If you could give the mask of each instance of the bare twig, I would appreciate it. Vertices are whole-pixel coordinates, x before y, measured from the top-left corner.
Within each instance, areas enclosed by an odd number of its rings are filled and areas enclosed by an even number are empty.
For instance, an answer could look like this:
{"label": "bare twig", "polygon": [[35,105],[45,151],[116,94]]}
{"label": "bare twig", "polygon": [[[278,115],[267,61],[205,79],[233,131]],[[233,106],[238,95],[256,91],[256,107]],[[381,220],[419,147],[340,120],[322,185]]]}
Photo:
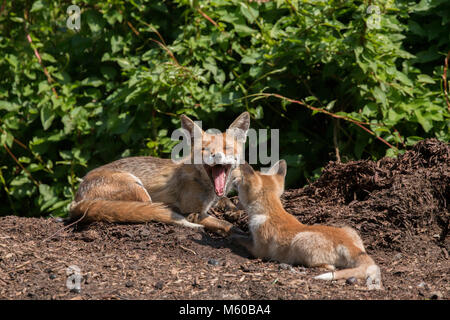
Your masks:
{"label": "bare twig", "polygon": [[199,8],[197,8],[197,11],[206,19],[210,22],[221,31],[224,31],[222,30],[221,30],[218,24],[211,18],[207,15]]}
{"label": "bare twig", "polygon": [[[32,154],[45,168],[45,164],[41,157],[39,155],[35,154],[23,143],[19,140],[14,137],[13,140],[14,142],[24,149],[32,153]],[[7,131],[0,127],[0,132],[4,133]],[[50,168],[49,171],[53,173],[53,172]],[[0,122],[1,124],[1,120]]]}
{"label": "bare twig", "polygon": [[21,168],[30,178],[34,183],[35,185],[39,187],[40,183],[34,179],[29,171],[19,162],[15,156],[7,146],[6,144],[3,144],[3,146],[8,153],[11,157]]}
{"label": "bare twig", "polygon": [[394,132],[397,133],[398,137],[400,138],[400,142],[403,148],[406,148],[406,146],[404,142],[404,139],[397,129],[396,129],[393,127]]}
{"label": "bare twig", "polygon": [[[51,76],[43,63],[40,55],[37,49],[37,48],[34,47],[32,43],[32,39],[27,29],[26,24],[24,24],[24,28],[26,33],[26,37],[29,43],[31,48],[33,49],[34,53],[37,58],[39,63],[43,69],[44,74],[47,78],[48,83],[51,85],[53,81],[52,77]],[[29,11],[25,10],[24,15],[26,21],[28,21],[28,16],[29,18],[28,12]],[[57,99],[58,95],[55,88],[52,86],[51,88]]]}
{"label": "bare twig", "polygon": [[140,35],[139,31],[137,31],[131,23],[132,22],[127,21],[128,26],[131,28],[134,33],[138,36]]}
{"label": "bare twig", "polygon": [[[157,30],[149,25],[146,25],[149,27],[157,34],[161,41],[156,40],[152,38],[149,38],[149,40],[156,43],[157,44],[168,53],[171,58],[174,62],[176,66],[181,68],[186,69],[185,67],[181,66],[173,53],[166,45],[163,38]],[[128,26],[132,29],[136,36],[140,36],[140,34],[138,30],[133,26],[131,22],[127,21]]]}
{"label": "bare twig", "polygon": [[185,247],[181,245],[179,245],[180,247],[186,251],[188,251],[194,254],[195,255],[197,255],[197,253],[191,249]]}
{"label": "bare twig", "polygon": [[15,267],[15,271],[17,271],[23,267],[33,262],[34,263],[42,262],[42,261],[46,259],[44,258],[40,258],[42,259],[39,259],[35,261],[29,260],[24,263],[21,264]]}
{"label": "bare twig", "polygon": [[150,25],[148,25],[152,30],[155,34],[156,33],[163,44],[166,45],[166,43],[164,39],[160,33],[159,33],[157,29]]}
{"label": "bare twig", "polygon": [[6,0],[4,0],[0,9],[0,15],[2,15],[6,5]]}
{"label": "bare twig", "polygon": [[442,78],[443,78],[444,86],[444,93],[446,101],[447,106],[449,111],[450,111],[450,103],[448,89],[447,73],[448,69],[448,65],[450,54],[450,50],[449,50],[446,57],[444,61],[444,68]]}
{"label": "bare twig", "polygon": [[161,42],[157,40],[150,38],[149,40],[154,42],[156,43],[167,52],[174,62],[178,67],[182,67],[179,63],[178,61],[171,50],[165,45]]}
{"label": "bare twig", "polygon": [[325,109],[319,108],[314,107],[301,101],[296,100],[288,98],[278,94],[272,93],[258,93],[252,95],[246,96],[248,97],[255,96],[276,97],[283,100],[289,101],[289,102],[303,106],[311,110],[329,115],[330,116],[337,119],[342,119],[349,122],[353,123],[379,140],[388,146],[388,147],[397,149],[389,143],[384,139],[378,136],[371,130],[365,127],[364,125],[370,125],[370,123],[360,121],[349,118],[350,117],[335,114]]}
{"label": "bare twig", "polygon": [[[151,25],[141,20],[138,21],[141,23],[142,23],[152,30],[152,32],[156,33],[163,44],[166,45],[166,43],[162,36],[158,31],[158,30]],[[130,26],[131,23],[128,22]]]}
{"label": "bare twig", "polygon": [[64,230],[65,230],[81,221],[86,215],[88,211],[88,210],[92,204],[92,202],[86,209],[81,217],[75,221],[60,229],[50,236],[41,241],[43,242],[47,241],[52,238],[56,235]]}
{"label": "bare twig", "polygon": [[336,157],[336,161],[339,163],[341,163],[340,153],[339,149],[338,140],[339,122],[339,119],[334,119],[333,130],[333,142],[335,150]]}
{"label": "bare twig", "polygon": [[[23,148],[27,150],[29,150],[29,148],[24,144],[20,141],[15,138],[13,138],[13,141]],[[0,128],[0,132],[5,133],[6,131],[4,129]]]}

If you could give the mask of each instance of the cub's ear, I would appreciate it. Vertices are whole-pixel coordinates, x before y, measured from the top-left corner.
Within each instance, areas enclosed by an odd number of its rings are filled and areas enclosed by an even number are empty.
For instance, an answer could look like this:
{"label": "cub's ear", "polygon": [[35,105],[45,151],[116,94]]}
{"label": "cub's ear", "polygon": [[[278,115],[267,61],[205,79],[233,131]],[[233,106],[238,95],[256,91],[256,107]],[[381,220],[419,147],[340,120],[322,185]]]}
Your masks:
{"label": "cub's ear", "polygon": [[227,130],[227,133],[230,133],[235,136],[237,140],[241,142],[245,142],[250,125],[250,115],[248,112],[244,112],[234,120]]}
{"label": "cub's ear", "polygon": [[187,131],[190,135],[190,139],[194,139],[194,137],[200,137],[203,135],[203,131],[195,122],[185,115],[181,115],[180,120],[181,118],[181,127]]}
{"label": "cub's ear", "polygon": [[253,168],[246,162],[244,162],[244,163],[240,165],[240,171],[243,177],[249,177],[255,175],[255,172]]}
{"label": "cub's ear", "polygon": [[281,160],[280,160],[271,167],[267,173],[269,175],[278,175],[283,177],[283,179],[286,175],[287,171],[287,164],[285,160],[283,159]]}

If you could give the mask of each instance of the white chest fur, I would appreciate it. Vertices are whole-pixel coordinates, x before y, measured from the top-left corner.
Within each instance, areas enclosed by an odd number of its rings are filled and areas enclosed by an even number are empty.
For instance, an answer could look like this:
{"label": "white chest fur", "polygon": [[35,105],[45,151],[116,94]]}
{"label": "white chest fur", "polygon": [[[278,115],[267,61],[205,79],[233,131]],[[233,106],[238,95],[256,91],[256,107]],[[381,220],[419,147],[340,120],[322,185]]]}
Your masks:
{"label": "white chest fur", "polygon": [[251,232],[252,233],[256,233],[259,228],[259,227],[265,223],[268,218],[267,215],[261,214],[254,214],[250,217],[249,222],[249,228]]}

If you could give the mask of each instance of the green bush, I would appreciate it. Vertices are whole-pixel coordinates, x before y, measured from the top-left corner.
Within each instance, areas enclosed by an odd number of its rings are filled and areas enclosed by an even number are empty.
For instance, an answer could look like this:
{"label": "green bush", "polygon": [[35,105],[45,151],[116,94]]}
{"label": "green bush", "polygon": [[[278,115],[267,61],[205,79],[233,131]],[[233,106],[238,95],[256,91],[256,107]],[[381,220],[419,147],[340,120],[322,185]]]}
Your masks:
{"label": "green bush", "polygon": [[[225,129],[235,116],[246,109],[251,113],[253,128],[280,128],[280,153],[289,163],[288,186],[300,186],[317,177],[325,163],[338,157],[343,160],[394,156],[421,139],[431,136],[449,142],[449,110],[445,100],[443,76],[444,60],[450,47],[450,5],[448,1],[372,1],[372,8],[362,1],[326,0],[302,1],[278,0],[260,4],[243,0],[177,1],[126,0],[88,1],[5,1],[0,9],[0,167],[1,197],[0,214],[37,215],[64,215],[82,176],[90,169],[118,158],[133,155],[150,155],[168,157],[175,142],[170,140],[170,132],[179,126],[179,114],[186,114],[203,120],[205,127]],[[67,29],[67,7],[72,3],[81,7],[81,31]]]}

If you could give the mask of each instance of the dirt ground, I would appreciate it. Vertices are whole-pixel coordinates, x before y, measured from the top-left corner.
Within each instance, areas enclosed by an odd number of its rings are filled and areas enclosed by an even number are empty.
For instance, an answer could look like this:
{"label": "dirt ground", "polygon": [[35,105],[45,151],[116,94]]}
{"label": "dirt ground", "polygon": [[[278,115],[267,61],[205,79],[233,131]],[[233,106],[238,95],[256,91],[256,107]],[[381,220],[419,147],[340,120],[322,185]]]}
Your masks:
{"label": "dirt ground", "polygon": [[[384,290],[368,290],[362,281],[336,281],[328,282],[311,279],[325,270],[310,269],[251,258],[246,251],[219,235],[156,223],[134,225],[97,223],[82,227],[67,227],[53,218],[25,218],[10,216],[0,218],[0,299],[448,299],[450,287],[449,239],[450,165],[450,145],[432,139],[423,141],[397,159],[384,158],[377,162],[365,160],[341,164],[330,162],[319,179],[305,188],[285,191],[282,199],[286,209],[305,224],[350,225],[359,231],[369,253],[381,268]],[[247,217],[244,211],[215,208],[211,213],[228,220],[246,230]],[[77,267],[80,275],[80,291],[69,281],[76,276],[73,272]]]}

